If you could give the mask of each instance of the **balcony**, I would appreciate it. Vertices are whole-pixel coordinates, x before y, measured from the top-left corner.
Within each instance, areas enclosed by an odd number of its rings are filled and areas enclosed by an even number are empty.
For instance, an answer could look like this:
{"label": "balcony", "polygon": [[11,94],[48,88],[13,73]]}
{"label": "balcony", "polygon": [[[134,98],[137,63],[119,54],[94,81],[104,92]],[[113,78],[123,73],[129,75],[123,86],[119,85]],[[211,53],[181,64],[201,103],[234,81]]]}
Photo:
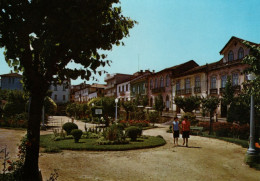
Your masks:
{"label": "balcony", "polygon": [[176,95],[181,95],[181,90],[176,90]]}
{"label": "balcony", "polygon": [[239,92],[241,89],[241,85],[233,85],[233,87],[232,85],[233,89],[235,92]]}
{"label": "balcony", "polygon": [[196,94],[197,93],[201,93],[201,87],[194,87],[194,93]]}
{"label": "balcony", "polygon": [[156,88],[152,89],[152,93],[154,94],[155,93],[160,93],[165,92],[165,87],[158,87],[160,88]]}
{"label": "balcony", "polygon": [[218,89],[216,88],[212,88],[214,89],[210,89],[210,93],[211,95],[214,94],[218,94]]}
{"label": "balcony", "polygon": [[184,89],[184,94],[191,94],[192,93],[192,89],[190,88],[186,88],[188,89]]}
{"label": "balcony", "polygon": [[225,87],[221,88],[219,88],[220,95],[221,93],[222,95],[225,91]]}
{"label": "balcony", "polygon": [[120,96],[125,96],[125,92],[120,92]]}

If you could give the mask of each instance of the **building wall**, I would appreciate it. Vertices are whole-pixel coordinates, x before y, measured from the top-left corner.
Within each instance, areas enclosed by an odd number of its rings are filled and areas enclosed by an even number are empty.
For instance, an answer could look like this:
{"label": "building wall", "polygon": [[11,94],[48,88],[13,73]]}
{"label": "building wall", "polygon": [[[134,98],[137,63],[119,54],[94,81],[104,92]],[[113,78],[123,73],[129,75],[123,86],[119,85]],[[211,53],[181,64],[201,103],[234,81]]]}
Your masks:
{"label": "building wall", "polygon": [[123,101],[127,101],[128,98],[130,98],[130,81],[126,81],[128,82],[124,82],[122,83],[117,85],[117,98],[118,96],[120,100]]}
{"label": "building wall", "polygon": [[23,87],[21,82],[22,78],[20,77],[13,77],[3,76],[1,79],[1,85],[2,89],[11,90],[23,90]]}
{"label": "building wall", "polygon": [[[185,97],[190,96],[194,96],[207,97],[207,74],[203,72],[199,72],[201,73],[196,73],[189,75],[187,75],[173,79],[172,80],[172,96],[173,100],[172,103],[172,107],[173,111],[177,111],[177,107],[175,103],[174,102],[174,98],[177,96],[181,96]],[[185,81],[186,79],[190,79],[190,85],[191,91],[185,91]],[[200,77],[200,88],[201,89],[195,88],[195,79],[196,77]],[[179,81],[180,81],[180,87],[181,91],[177,92],[176,89],[176,82]]]}
{"label": "building wall", "polygon": [[50,89],[52,92],[51,98],[53,99],[55,103],[64,103],[69,102],[70,98],[70,86],[62,85],[56,85],[58,86],[51,85]]}
{"label": "building wall", "polygon": [[[154,105],[156,96],[157,96],[160,94],[162,95],[165,106],[165,110],[172,110],[172,92],[171,81],[169,81],[169,85],[167,87],[166,84],[166,76],[168,75],[170,80],[171,71],[165,71],[149,76],[148,79],[148,93],[149,105],[152,107]],[[162,76],[164,79],[163,83],[164,81],[162,88],[160,82]],[[157,88],[155,88],[155,79],[157,79]],[[152,89],[151,86],[151,80],[153,80],[152,83],[153,81]]]}

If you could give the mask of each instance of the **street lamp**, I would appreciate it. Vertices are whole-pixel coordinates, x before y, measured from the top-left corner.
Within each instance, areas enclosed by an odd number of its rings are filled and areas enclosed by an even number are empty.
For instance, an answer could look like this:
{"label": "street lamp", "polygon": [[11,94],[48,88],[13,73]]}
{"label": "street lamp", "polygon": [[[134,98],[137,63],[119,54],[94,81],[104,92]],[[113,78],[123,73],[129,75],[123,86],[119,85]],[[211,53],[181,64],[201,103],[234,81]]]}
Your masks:
{"label": "street lamp", "polygon": [[118,98],[116,98],[115,101],[116,105],[115,112],[115,123],[117,120],[117,108]]}
{"label": "street lamp", "polygon": [[[247,149],[247,154],[250,155],[254,155],[256,154],[255,143],[255,129],[254,112],[254,101],[253,96],[251,93],[251,97],[250,114],[250,142],[248,150]],[[254,80],[256,78],[255,74],[252,73],[248,75],[248,80]]]}

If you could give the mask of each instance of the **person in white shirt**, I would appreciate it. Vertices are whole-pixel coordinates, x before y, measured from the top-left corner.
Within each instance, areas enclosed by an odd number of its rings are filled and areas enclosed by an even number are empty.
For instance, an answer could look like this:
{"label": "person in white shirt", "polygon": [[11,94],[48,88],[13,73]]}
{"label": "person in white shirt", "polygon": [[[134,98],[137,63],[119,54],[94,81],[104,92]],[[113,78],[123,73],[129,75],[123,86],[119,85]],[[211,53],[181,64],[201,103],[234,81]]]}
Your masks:
{"label": "person in white shirt", "polygon": [[177,145],[178,147],[179,130],[179,124],[178,117],[174,117],[173,126],[172,124],[172,129],[174,141],[174,145]]}

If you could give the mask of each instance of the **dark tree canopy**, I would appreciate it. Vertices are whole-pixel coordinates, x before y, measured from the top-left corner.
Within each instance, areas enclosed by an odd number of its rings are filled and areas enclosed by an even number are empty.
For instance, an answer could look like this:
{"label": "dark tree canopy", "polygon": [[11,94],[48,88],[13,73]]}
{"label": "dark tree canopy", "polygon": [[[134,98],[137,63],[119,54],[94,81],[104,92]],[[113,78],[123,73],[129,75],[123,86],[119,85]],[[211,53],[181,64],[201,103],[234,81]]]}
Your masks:
{"label": "dark tree canopy", "polygon": [[196,96],[190,96],[188,97],[175,97],[174,102],[175,100],[175,103],[179,108],[183,109],[184,112],[191,112],[200,107],[201,99],[200,97]]}
{"label": "dark tree canopy", "polygon": [[[133,28],[136,22],[122,15],[118,0],[33,0],[0,0],[0,48],[5,48],[5,58],[8,64],[14,68],[14,70],[23,72],[24,89],[29,92],[31,99],[27,134],[29,143],[26,148],[26,155],[23,175],[26,180],[38,180],[38,166],[39,144],[41,111],[45,97],[52,82],[73,79],[80,77],[88,80],[93,74],[100,73],[96,69],[101,66],[109,65],[110,61],[106,59],[106,55],[100,52],[103,50],[112,50],[113,45],[120,45],[124,43],[120,41],[125,37],[129,36],[129,29]],[[78,64],[83,68],[77,69],[72,69],[67,66],[72,62]]]}

